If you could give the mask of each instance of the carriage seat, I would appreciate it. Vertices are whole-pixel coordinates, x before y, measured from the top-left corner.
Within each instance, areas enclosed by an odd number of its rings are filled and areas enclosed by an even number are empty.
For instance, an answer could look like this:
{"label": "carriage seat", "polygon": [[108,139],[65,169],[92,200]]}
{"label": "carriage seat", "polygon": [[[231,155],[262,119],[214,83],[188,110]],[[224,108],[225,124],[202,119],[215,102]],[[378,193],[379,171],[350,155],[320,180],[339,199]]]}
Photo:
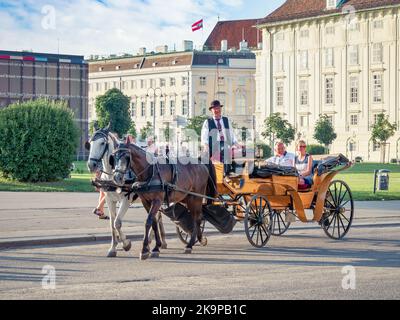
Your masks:
{"label": "carriage seat", "polygon": [[[312,190],[312,185],[306,184],[299,184],[298,187],[298,191],[301,192],[308,192]],[[312,171],[313,175],[317,174],[317,169],[321,161],[313,160]]]}
{"label": "carriage seat", "polygon": [[270,178],[273,176],[291,176],[298,177],[299,175],[295,167],[289,167],[274,165],[268,164],[270,165],[265,165],[260,167],[260,168],[255,167],[253,172],[250,176],[250,178]]}

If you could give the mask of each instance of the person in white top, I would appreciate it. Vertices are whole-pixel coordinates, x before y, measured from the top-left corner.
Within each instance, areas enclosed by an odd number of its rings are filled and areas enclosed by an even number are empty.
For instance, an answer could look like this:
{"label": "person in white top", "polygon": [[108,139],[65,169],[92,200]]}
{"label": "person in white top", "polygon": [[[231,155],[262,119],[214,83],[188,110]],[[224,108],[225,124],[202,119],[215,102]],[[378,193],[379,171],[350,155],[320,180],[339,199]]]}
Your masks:
{"label": "person in white top", "polygon": [[266,160],[266,164],[273,164],[281,166],[294,167],[295,165],[295,155],[286,151],[286,147],[284,143],[281,141],[279,141],[275,143],[275,149],[274,147],[275,156],[272,157]]}
{"label": "person in white top", "polygon": [[212,112],[213,116],[204,122],[201,133],[201,143],[205,152],[207,152],[210,157],[211,161],[215,161],[224,163],[224,174],[227,175],[232,170],[231,163],[232,163],[231,150],[233,146],[240,148],[231,124],[228,118],[222,116],[222,106],[218,100],[214,100],[209,109]]}
{"label": "person in white top", "polygon": [[153,137],[149,137],[147,141],[147,143],[146,152],[147,152],[157,157],[158,155],[158,148],[154,142],[154,141]]}

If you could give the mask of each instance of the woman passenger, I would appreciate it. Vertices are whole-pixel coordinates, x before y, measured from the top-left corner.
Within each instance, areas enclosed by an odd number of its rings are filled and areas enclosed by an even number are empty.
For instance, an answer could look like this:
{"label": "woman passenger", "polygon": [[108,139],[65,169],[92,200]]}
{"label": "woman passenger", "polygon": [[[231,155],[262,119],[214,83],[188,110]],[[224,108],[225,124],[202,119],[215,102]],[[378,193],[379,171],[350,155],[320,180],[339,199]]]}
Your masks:
{"label": "woman passenger", "polygon": [[305,141],[304,140],[300,140],[297,144],[296,152],[295,163],[296,168],[300,175],[300,178],[299,185],[308,186],[308,187],[312,186],[313,182],[313,171],[312,173],[313,161],[312,157],[310,154],[306,153],[306,148],[307,146]]}

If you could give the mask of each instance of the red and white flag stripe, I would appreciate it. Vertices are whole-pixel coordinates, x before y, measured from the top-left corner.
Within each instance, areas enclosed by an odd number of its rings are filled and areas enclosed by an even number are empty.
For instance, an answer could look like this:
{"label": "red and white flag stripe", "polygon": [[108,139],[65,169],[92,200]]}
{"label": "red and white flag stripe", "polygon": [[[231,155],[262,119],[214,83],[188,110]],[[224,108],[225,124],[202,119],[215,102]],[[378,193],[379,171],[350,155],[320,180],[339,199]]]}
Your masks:
{"label": "red and white flag stripe", "polygon": [[192,25],[192,32],[199,30],[203,28],[203,19],[200,20],[196,22]]}

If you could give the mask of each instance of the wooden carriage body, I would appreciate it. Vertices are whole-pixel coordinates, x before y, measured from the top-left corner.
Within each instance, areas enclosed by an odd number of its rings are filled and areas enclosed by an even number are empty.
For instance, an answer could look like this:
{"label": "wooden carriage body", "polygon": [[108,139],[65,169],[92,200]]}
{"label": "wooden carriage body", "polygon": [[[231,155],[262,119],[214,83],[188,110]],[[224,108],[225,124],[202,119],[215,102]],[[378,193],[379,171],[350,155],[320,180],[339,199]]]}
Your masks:
{"label": "wooden carriage body", "polygon": [[[227,195],[234,199],[240,197],[244,197],[248,201],[255,195],[265,196],[268,200],[272,209],[277,210],[285,210],[289,208],[295,210],[296,214],[300,221],[305,222],[319,222],[323,214],[326,197],[328,189],[336,175],[341,171],[348,168],[353,164],[349,163],[341,168],[334,171],[324,173],[320,175],[315,171],[312,187],[306,190],[298,190],[299,178],[296,176],[285,176],[275,175],[265,178],[252,178],[249,172],[249,166],[254,164],[246,160],[244,167],[237,178],[223,178],[223,164],[219,163],[215,163],[217,182],[217,190],[219,195]],[[313,219],[310,221],[306,218],[305,209],[312,209],[314,213]]]}

